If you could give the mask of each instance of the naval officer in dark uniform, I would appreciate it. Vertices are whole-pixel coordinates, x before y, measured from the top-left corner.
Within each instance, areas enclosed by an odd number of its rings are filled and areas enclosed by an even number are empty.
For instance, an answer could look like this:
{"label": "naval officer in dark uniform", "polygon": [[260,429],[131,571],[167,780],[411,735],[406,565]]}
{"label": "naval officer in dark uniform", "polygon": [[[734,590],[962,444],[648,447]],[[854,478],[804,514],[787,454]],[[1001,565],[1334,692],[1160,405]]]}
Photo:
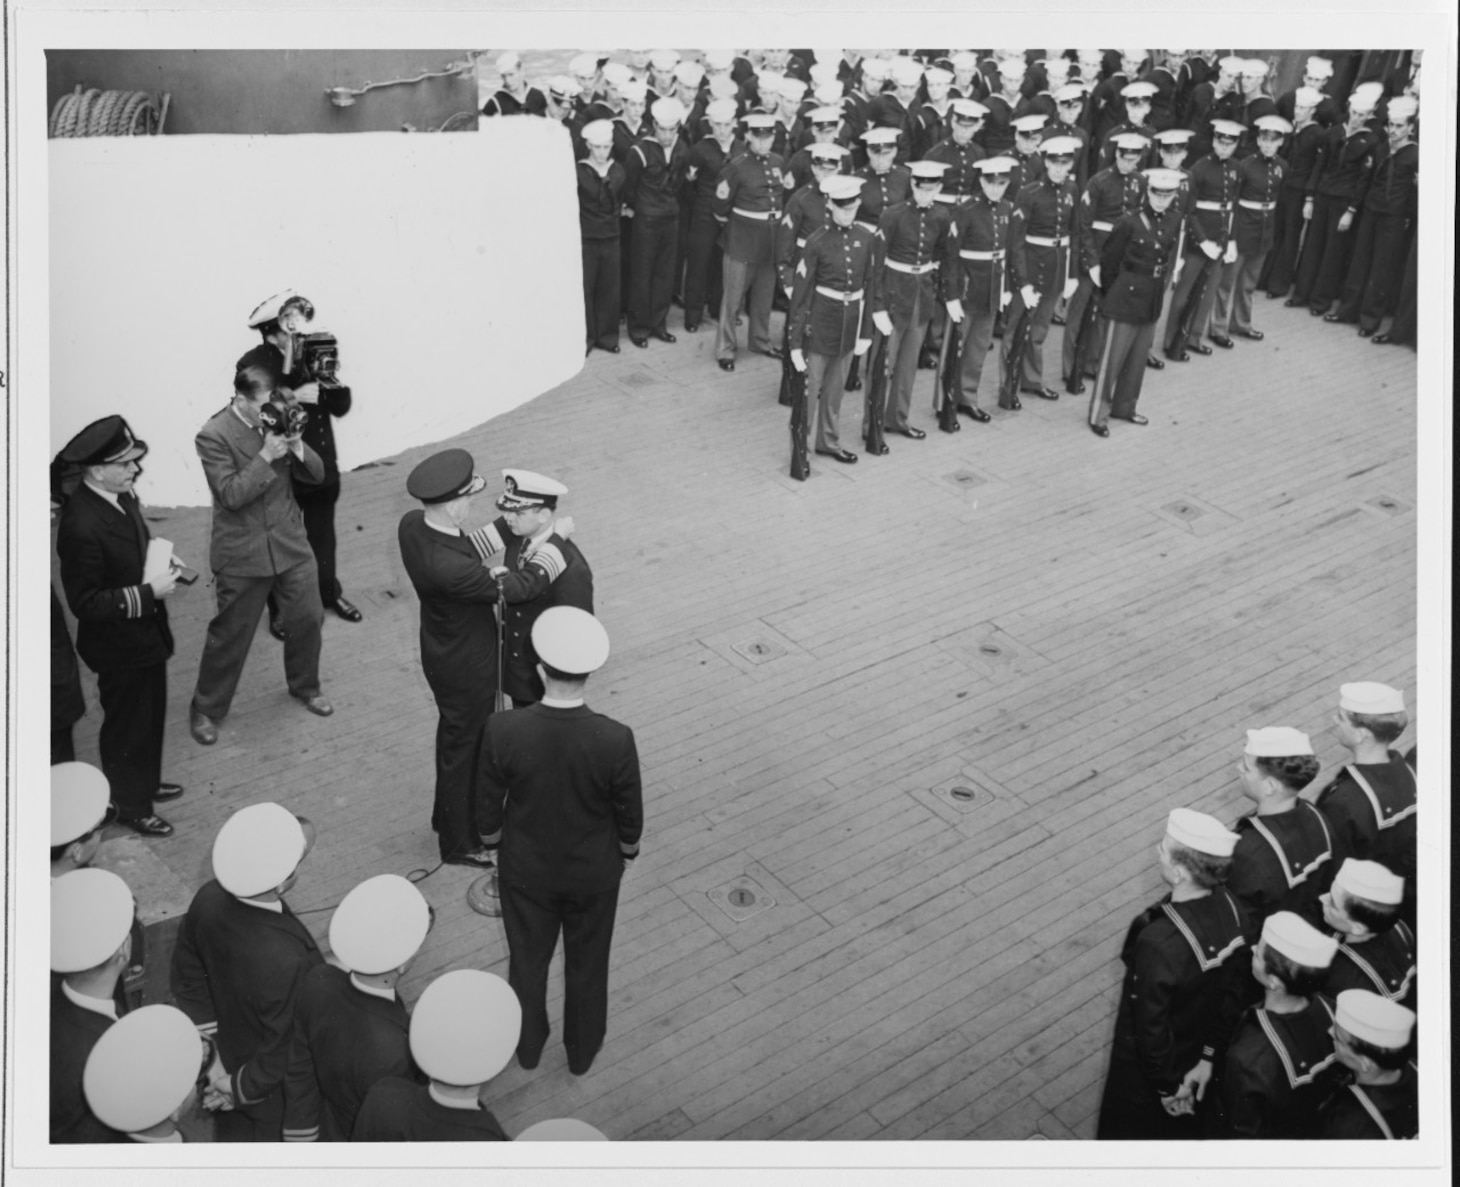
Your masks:
{"label": "naval officer in dark uniform", "polygon": [[583,689],[589,674],[603,665],[610,649],[607,633],[593,616],[572,606],[555,606],[538,616],[532,638],[546,692],[540,703],[493,716],[487,726],[483,762],[486,777],[484,843],[501,851],[499,882],[503,920],[510,955],[509,981],[522,1005],[522,1026],[516,1054],[523,1069],[536,1068],[550,1031],[546,1000],[549,965],[562,932],[565,976],[563,1035],[570,1073],[587,1073],[606,1036],[609,959],[621,877],[638,854],[643,826],[642,784],[633,731],[584,705]]}
{"label": "naval officer in dark uniform", "polygon": [[[404,515],[397,531],[402,560],[421,603],[420,639],[423,671],[437,704],[436,773],[432,827],[437,833],[443,862],[489,868],[492,863],[474,828],[482,731],[493,709],[497,682],[497,626],[492,606],[499,598],[499,584],[485,562],[495,549],[462,534],[461,525],[469,516],[472,497],[486,487],[485,480],[475,475],[473,458],[464,450],[454,449],[435,454],[418,465],[408,478],[407,489],[424,507]],[[500,594],[509,600],[529,600],[545,591],[553,576],[538,564],[502,576]]]}

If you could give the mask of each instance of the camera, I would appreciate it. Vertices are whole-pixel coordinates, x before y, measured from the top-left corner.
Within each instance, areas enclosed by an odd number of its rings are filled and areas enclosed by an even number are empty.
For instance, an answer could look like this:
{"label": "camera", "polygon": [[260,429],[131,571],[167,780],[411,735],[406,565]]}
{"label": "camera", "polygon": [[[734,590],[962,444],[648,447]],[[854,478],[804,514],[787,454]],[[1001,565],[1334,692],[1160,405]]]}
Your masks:
{"label": "camera", "polygon": [[308,422],[308,414],[303,408],[291,403],[278,403],[271,401],[262,405],[259,409],[259,417],[260,423],[266,432],[287,436],[291,436],[302,433]]}
{"label": "camera", "polygon": [[298,349],[300,365],[305,374],[321,388],[338,392],[344,395],[349,395],[349,388],[338,381],[339,351],[336,336],[327,332],[313,332],[298,335]]}

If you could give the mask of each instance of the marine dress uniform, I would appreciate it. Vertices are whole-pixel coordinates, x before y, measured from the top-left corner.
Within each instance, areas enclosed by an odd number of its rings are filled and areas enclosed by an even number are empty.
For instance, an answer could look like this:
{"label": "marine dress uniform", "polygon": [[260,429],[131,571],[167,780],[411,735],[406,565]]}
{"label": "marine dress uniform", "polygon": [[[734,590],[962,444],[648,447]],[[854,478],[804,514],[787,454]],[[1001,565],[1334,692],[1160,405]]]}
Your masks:
{"label": "marine dress uniform", "polygon": [[[862,196],[856,219],[874,231],[884,210],[911,199],[911,175],[906,165],[890,164],[888,168],[879,171],[870,164],[853,174],[862,180]],[[886,128],[870,128],[862,136],[870,154],[877,152],[880,160],[891,160],[890,155],[882,149],[897,142],[895,130]]]}
{"label": "marine dress uniform", "polygon": [[[951,133],[931,146],[923,158],[946,166],[941,189],[935,200],[955,208],[979,192],[979,179],[978,162],[988,158],[988,153],[972,139],[960,145]],[[954,100],[950,106],[949,119],[968,127],[977,126],[987,109],[975,100]]]}
{"label": "marine dress uniform", "polygon": [[767,151],[775,116],[753,112],[745,117],[751,149],[731,159],[720,172],[714,195],[713,215],[726,226],[723,266],[723,287],[715,348],[717,361],[722,370],[733,370],[737,346],[735,327],[741,303],[748,298],[748,347],[753,351],[779,358],[781,353],[770,337],[769,322],[775,284],[775,231],[782,212],[784,160]]}
{"label": "marine dress uniform", "polygon": [[[848,362],[859,342],[871,340],[877,245],[877,235],[854,221],[846,227],[830,221],[811,233],[793,274],[794,282],[788,317],[788,343],[791,350],[805,353],[807,399],[817,407],[814,451],[844,462],[855,462],[857,456],[840,445],[839,414]],[[820,190],[827,199],[841,203],[858,202],[862,187],[856,178],[834,175],[823,182]]]}
{"label": "marine dress uniform", "polygon": [[[1238,187],[1237,162],[1229,156],[1223,159],[1215,150],[1197,160],[1188,171],[1190,195],[1181,273],[1175,286],[1164,346],[1168,358],[1184,362],[1192,351],[1209,355],[1212,348],[1202,341],[1210,321],[1225,257],[1236,252],[1231,238]],[[1243,129],[1232,121],[1218,120],[1213,123],[1213,134],[1234,142]],[[1199,283],[1201,291],[1195,307],[1191,303]],[[1203,250],[1204,246],[1218,249],[1214,257]]]}
{"label": "marine dress uniform", "polygon": [[[1007,278],[1007,255],[1012,204],[1001,195],[991,198],[980,182],[976,192],[954,210],[954,231],[957,241],[961,281],[957,293],[965,309],[956,401],[958,409],[980,422],[989,420],[989,414],[979,406],[978,394],[984,363],[993,340],[993,325],[1010,294]],[[1006,184],[1015,163],[1009,157],[981,159],[976,167],[982,178]]]}
{"label": "marine dress uniform", "polygon": [[1161,316],[1169,270],[1173,265],[1182,216],[1173,203],[1182,179],[1178,171],[1165,169],[1146,171],[1148,194],[1141,211],[1121,217],[1103,246],[1101,257],[1101,312],[1107,323],[1098,376],[1090,402],[1089,425],[1098,436],[1108,436],[1108,419],[1113,417],[1144,425],[1147,419],[1136,411],[1157,323]]}
{"label": "marine dress uniform", "polygon": [[[1274,152],[1279,139],[1292,131],[1292,125],[1276,115],[1260,116],[1255,125],[1259,142],[1259,150],[1241,159],[1237,164],[1238,186],[1233,232],[1237,255],[1234,265],[1223,270],[1212,315],[1211,336],[1221,346],[1229,331],[1253,340],[1262,340],[1263,334],[1252,326],[1252,297],[1265,266],[1267,256],[1276,241],[1277,213],[1286,173],[1286,162]],[[1270,146],[1266,153],[1260,145]]]}

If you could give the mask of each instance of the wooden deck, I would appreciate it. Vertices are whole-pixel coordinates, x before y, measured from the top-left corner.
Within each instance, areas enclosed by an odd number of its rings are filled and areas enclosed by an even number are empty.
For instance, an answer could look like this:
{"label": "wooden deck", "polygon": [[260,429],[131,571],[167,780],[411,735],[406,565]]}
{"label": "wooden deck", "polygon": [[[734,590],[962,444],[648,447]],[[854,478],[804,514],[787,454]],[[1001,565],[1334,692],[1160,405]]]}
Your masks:
{"label": "wooden deck", "polygon": [[[589,687],[590,703],[635,727],[644,766],[647,823],[642,856],[622,888],[607,1044],[587,1077],[571,1077],[556,1039],[536,1072],[508,1068],[488,1092],[509,1133],[547,1116],[581,1116],[617,1139],[1090,1139],[1121,976],[1116,952],[1127,921],[1161,892],[1152,852],[1168,808],[1186,804],[1233,819],[1243,810],[1233,771],[1246,727],[1283,723],[1310,731],[1328,772],[1342,755],[1327,727],[1341,680],[1390,681],[1416,698],[1416,358],[1406,348],[1379,348],[1273,301],[1257,310],[1268,339],[1148,375],[1144,429],[1117,422],[1104,442],[1084,426],[1085,400],[1038,401],[947,437],[932,424],[930,372],[920,373],[913,417],[930,435],[848,468],[817,457],[808,483],[788,479],[785,413],[774,403],[778,364],[745,354],[733,376],[714,368],[710,332],[589,359],[577,379],[452,442],[473,450],[483,474],[516,464],[561,477],[615,649]],[[394,543],[415,451],[347,476],[339,515],[341,575],[366,624],[327,620],[322,672],[336,716],[313,719],[285,695],[277,646],[262,629],[219,745],[201,749],[188,737],[186,709],[212,599],[206,579],[171,601],[176,635],[165,773],[190,789],[167,813],[179,834],[152,849],[191,886],[206,878],[211,837],[230,810],[275,799],[317,821],[321,839],[289,901],[298,910],[331,906],[362,877],[434,866],[430,813],[434,708],[417,663],[417,607]],[[506,972],[502,927],[466,908],[470,870],[443,867],[421,885],[440,917],[403,991],[410,1001],[442,970],[471,966]],[[206,558],[207,510],[153,513],[185,558]],[[737,923],[720,905],[733,883],[764,908]],[[80,756],[93,755],[99,708],[77,731]],[[845,440],[858,441],[860,397],[848,395]],[[322,937],[329,912],[307,916]]]}

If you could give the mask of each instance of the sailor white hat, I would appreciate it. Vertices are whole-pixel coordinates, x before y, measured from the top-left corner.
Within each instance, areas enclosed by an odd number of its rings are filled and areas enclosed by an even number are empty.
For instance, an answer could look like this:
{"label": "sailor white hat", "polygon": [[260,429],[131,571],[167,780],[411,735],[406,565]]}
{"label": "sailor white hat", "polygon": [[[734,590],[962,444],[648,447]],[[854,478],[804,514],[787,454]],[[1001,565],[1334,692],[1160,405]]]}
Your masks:
{"label": "sailor white hat", "polygon": [[1274,726],[1247,730],[1244,753],[1256,757],[1283,757],[1313,755],[1314,751],[1309,736],[1301,731],[1291,727]]}
{"label": "sailor white hat", "polygon": [[1399,1050],[1408,1045],[1413,1032],[1416,1016],[1412,1010],[1379,994],[1363,989],[1350,989],[1339,992],[1335,1000],[1335,1021],[1338,1027],[1356,1039],[1387,1050]]}
{"label": "sailor white hat", "polygon": [[1261,939],[1269,947],[1306,968],[1323,969],[1329,967],[1337,950],[1337,942],[1333,937],[1326,935],[1295,913],[1288,911],[1279,911],[1267,917],[1262,928]]}
{"label": "sailor white hat", "polygon": [[1396,905],[1402,902],[1405,879],[1378,862],[1349,857],[1345,859],[1334,878],[1333,885],[1339,886],[1353,896],[1381,905]]}
{"label": "sailor white hat", "polygon": [[1369,715],[1379,715],[1401,713],[1406,711],[1402,692],[1390,686],[1375,682],[1353,682],[1340,685],[1340,707],[1346,711]]}
{"label": "sailor white hat", "polygon": [[1185,847],[1214,857],[1230,857],[1239,837],[1213,816],[1183,807],[1170,810],[1165,831],[1172,840]]}

